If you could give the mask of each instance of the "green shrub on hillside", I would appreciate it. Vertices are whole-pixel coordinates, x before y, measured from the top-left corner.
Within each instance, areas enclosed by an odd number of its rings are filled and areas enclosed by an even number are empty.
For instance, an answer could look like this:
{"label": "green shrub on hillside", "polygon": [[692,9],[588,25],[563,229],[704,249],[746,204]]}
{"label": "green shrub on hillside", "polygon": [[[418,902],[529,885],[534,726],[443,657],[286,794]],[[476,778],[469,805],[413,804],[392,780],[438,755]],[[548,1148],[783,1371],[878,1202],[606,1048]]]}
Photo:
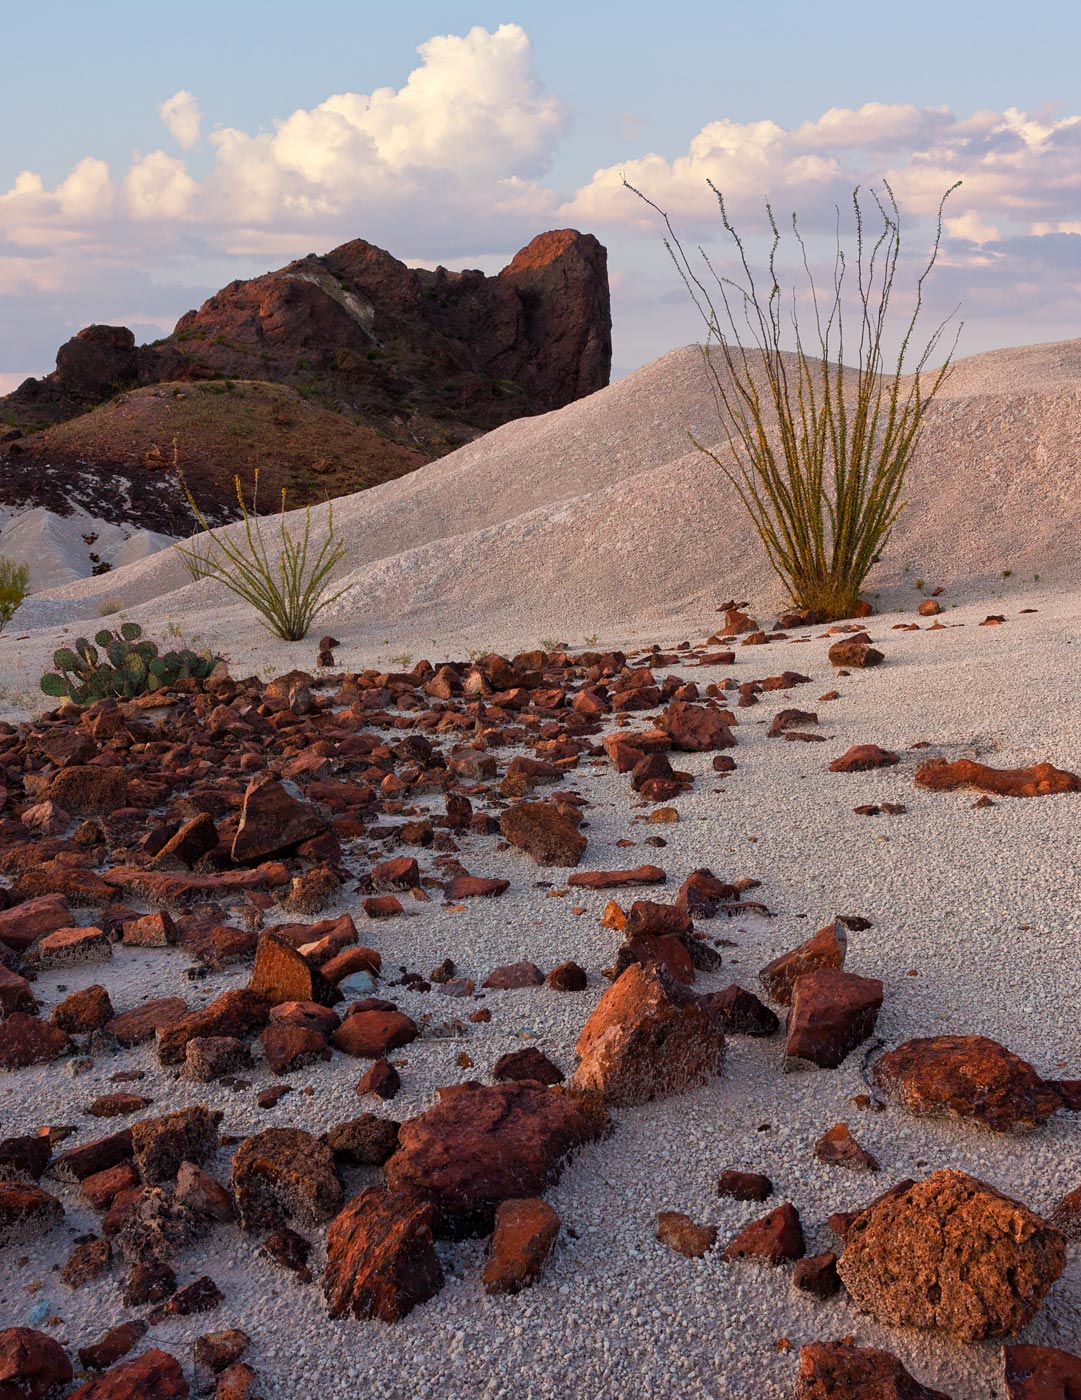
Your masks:
{"label": "green shrub on hillside", "polygon": [[29,591],[29,570],[25,564],[19,563],[0,555],[0,631],[9,623]]}

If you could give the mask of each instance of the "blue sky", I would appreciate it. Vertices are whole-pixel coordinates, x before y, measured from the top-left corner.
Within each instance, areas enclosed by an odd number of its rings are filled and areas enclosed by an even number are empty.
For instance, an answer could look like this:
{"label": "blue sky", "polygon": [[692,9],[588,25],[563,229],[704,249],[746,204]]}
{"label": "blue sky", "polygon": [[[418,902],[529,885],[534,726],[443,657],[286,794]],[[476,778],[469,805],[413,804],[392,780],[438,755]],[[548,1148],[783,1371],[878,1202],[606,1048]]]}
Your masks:
{"label": "blue sky", "polygon": [[[1081,6],[918,1],[891,8],[837,2],[643,5],[410,3],[405,5],[191,0],[181,11],[111,0],[54,3],[46,10],[23,6],[4,17],[8,64],[0,104],[0,381],[50,368],[55,347],[87,320],[125,321],[149,339],[229,277],[251,275],[349,236],[366,236],[408,259],[496,268],[536,231],[569,223],[596,232],[611,249],[618,369],[627,370],[696,334],[652,226],[617,183],[621,170],[644,183],[693,237],[712,237],[706,176],[732,190],[736,214],[752,226],[765,194],[822,227],[846,186],[890,172],[917,243],[943,182],[959,174],[966,184],[952,203],[940,299],[964,302],[964,351],[1081,333]],[[176,94],[169,126],[158,112]]]}

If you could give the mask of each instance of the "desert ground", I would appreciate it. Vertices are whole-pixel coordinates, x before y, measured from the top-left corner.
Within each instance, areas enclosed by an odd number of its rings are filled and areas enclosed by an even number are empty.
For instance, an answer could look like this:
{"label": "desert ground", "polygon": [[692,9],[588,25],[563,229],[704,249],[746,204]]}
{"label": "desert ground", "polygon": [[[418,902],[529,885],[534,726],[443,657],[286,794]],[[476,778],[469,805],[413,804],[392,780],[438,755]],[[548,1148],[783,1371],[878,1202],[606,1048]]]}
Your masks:
{"label": "desert ground", "polygon": [[[851,921],[843,970],[883,983],[877,1024],[837,1067],[785,1072],[785,1034],[727,1034],[723,1068],[675,1092],[609,1106],[610,1126],[572,1155],[543,1194],[561,1221],[555,1248],[532,1288],[506,1296],[485,1291],[486,1238],[436,1238],[444,1286],[398,1321],[328,1317],[323,1288],[327,1216],[296,1227],[312,1245],[306,1282],[266,1255],[260,1234],[225,1220],[188,1231],[168,1253],[180,1287],[208,1274],[222,1296],[212,1311],[156,1318],[132,1354],[158,1346],[189,1367],[193,1340],[212,1329],[242,1328],[263,1397],[699,1396],[791,1397],[801,1345],[844,1338],[894,1353],[923,1385],[960,1400],[1003,1395],[1001,1342],[880,1322],[843,1290],[822,1300],[793,1287],[791,1265],[724,1257],[738,1231],[785,1201],[799,1212],[808,1256],[843,1249],[827,1218],[864,1207],[897,1181],[959,1168],[1047,1218],[1081,1182],[1081,1124],[1067,1105],[1028,1132],[994,1131],[963,1113],[921,1118],[875,1086],[873,1065],[880,1053],[922,1036],[988,1036],[1049,1082],[1081,1079],[1075,1009],[1081,995],[1075,791],[1025,798],[918,786],[916,768],[934,759],[1081,773],[1081,708],[1074,662],[1081,639],[1080,465],[1081,341],[986,354],[961,363],[928,420],[902,517],[867,588],[875,613],[844,628],[772,625],[786,603],[730,490],[687,440],[709,432],[714,408],[693,346],[559,411],[509,424],[422,470],[335,503],[335,521],[349,542],[335,600],[304,643],[275,642],[213,581],[192,582],[170,549],[32,594],[0,638],[0,709],[12,754],[48,703],[35,688],[56,647],[123,618],[224,655],[233,679],[254,678],[233,702],[237,723],[272,678],[300,668],[310,676],[317,709],[296,711],[308,746],[319,740],[313,719],[347,711],[384,746],[422,732],[446,756],[469,749],[496,762],[459,780],[491,824],[442,829],[446,788],[391,784],[357,825],[340,822],[340,881],[316,910],[321,922],[353,917],[359,942],[382,955],[371,991],[414,1022],[417,1037],[387,1052],[402,1083],[392,1099],[356,1092],[370,1061],[342,1051],[276,1074],[249,1035],[250,1064],[207,1082],[160,1058],[154,1039],[124,1049],[106,1034],[76,1035],[59,1057],[0,1073],[0,1138],[66,1125],[56,1156],[143,1119],[202,1104],[225,1115],[201,1168],[229,1184],[237,1144],[272,1127],[320,1135],[367,1112],[405,1123],[431,1110],[441,1087],[491,1078],[500,1056],[536,1048],[572,1081],[580,1033],[604,993],[623,938],[608,902],[671,901],[694,870],[755,884],[694,928],[711,953],[692,974],[698,994],[736,985],[764,996],[759,970],[839,919]],[[257,936],[299,918],[277,899],[215,888],[172,908],[189,935],[201,919],[252,935],[235,957],[189,940],[145,948],[116,935],[82,961],[25,960],[41,1019],[83,988],[105,987],[115,1013],[174,996],[196,1012],[249,981]],[[126,1305],[120,1287],[132,1258],[117,1244],[108,1267],[73,1289],[57,1275],[79,1241],[102,1232],[102,1214],[53,1162],[39,1184],[62,1203],[63,1221],[4,1247],[0,1314],[12,1324],[43,1327],[72,1352],[149,1308]],[[574,751],[569,696],[596,682],[568,671],[567,696],[503,709],[486,657],[541,651],[544,694],[560,684],[552,657],[623,653],[627,671],[650,665],[661,692],[640,708],[600,710]],[[650,802],[603,745],[655,727],[681,686],[690,704],[731,714],[733,772],[715,766],[715,749],[671,751],[679,793]],[[480,679],[450,703],[470,726],[414,729],[423,705],[360,704],[344,677],[415,676],[421,659]],[[578,866],[539,865],[495,825],[514,800],[551,801],[554,788],[584,819]],[[1072,1242],[1062,1272],[1016,1341],[1081,1352],[1081,1273]],[[402,912],[383,920],[364,913],[379,864],[401,856],[418,859],[421,899],[399,883]],[[544,974],[572,960],[586,972],[584,990],[483,987],[493,969],[531,962]],[[716,1244],[695,1259],[657,1239],[657,1214],[668,1210],[716,1228]],[[857,1171],[815,1157],[815,1142],[842,1121],[878,1168]],[[179,724],[191,697],[137,716],[131,778],[146,782],[146,726]],[[729,1169],[768,1175],[774,1189],[765,1204],[718,1195],[717,1180]],[[613,889],[570,884],[574,873],[658,867],[652,886]],[[211,754],[183,780],[243,791],[242,770]],[[360,781],[362,763],[335,735],[318,778]],[[507,767],[555,740],[558,768],[507,785]],[[881,664],[832,664],[828,649],[864,630]],[[123,1089],[149,1101],[130,1116],[99,1122],[87,1106]],[[381,1180],[380,1168],[337,1158],[343,1201]],[[856,745],[878,745],[897,760],[866,771],[830,771]],[[769,638],[747,646],[748,629],[723,638],[726,602],[741,604]],[[492,898],[456,897],[447,880],[460,872],[508,884]],[[443,843],[410,844],[397,833],[399,819],[433,820]],[[120,887],[129,922],[160,908],[135,882]],[[785,707],[799,707],[806,743],[766,732]],[[427,975],[448,959],[473,988],[457,998]],[[128,855],[162,815],[147,807],[121,840]],[[104,917],[100,902],[70,900],[74,923],[92,928]],[[35,889],[25,861],[3,867],[10,885]],[[317,665],[315,640],[334,636],[334,667]],[[310,803],[309,773],[298,768],[289,798]],[[775,690],[746,684],[790,672],[798,677]],[[283,848],[289,879],[311,866]],[[258,1099],[281,1082],[291,1089],[267,1108]],[[71,825],[34,839],[71,842]],[[917,613],[934,594],[940,613]]]}

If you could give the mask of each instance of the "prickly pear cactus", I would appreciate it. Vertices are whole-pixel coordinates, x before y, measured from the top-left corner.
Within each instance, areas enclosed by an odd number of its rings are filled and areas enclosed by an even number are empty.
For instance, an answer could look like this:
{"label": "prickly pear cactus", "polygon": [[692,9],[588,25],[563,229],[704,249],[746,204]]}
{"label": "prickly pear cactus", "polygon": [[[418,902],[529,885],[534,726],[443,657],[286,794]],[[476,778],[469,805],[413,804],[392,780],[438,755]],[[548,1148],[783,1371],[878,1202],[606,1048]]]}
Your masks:
{"label": "prickly pear cactus", "polygon": [[63,647],[54,652],[53,663],[55,669],[41,677],[40,688],[45,694],[58,699],[68,699],[82,708],[108,697],[131,699],[142,694],[171,686],[184,679],[206,679],[219,658],[186,648],[160,655],[158,646],[151,640],[142,638],[142,629],[137,623],[125,622],[115,632],[104,629],[97,633],[93,643],[79,637],[72,647]]}

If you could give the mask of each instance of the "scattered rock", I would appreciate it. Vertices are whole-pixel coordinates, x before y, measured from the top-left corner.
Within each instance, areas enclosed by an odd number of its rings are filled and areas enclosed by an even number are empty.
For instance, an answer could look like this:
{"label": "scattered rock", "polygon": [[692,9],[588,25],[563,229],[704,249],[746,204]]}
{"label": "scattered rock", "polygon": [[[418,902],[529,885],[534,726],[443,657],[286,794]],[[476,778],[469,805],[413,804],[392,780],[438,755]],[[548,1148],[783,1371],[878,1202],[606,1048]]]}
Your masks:
{"label": "scattered rock", "polygon": [[1028,797],[1059,794],[1081,790],[1081,776],[1055,767],[1046,762],[1019,769],[996,769],[968,759],[951,762],[941,759],[930,759],[919,765],[915,775],[916,786],[934,791],[951,791],[963,788],[971,788],[1001,796]]}
{"label": "scattered rock", "polygon": [[832,1127],[815,1142],[814,1157],[823,1163],[855,1170],[879,1171],[879,1163],[873,1154],[860,1147],[853,1137],[846,1123],[840,1122]]}
{"label": "scattered rock", "polygon": [[721,1174],[717,1184],[717,1192],[719,1196],[731,1198],[740,1201],[751,1201],[760,1202],[769,1198],[773,1192],[773,1184],[769,1177],[759,1173],[728,1169]]}
{"label": "scattered rock", "polygon": [[0,1395],[5,1400],[44,1400],[73,1379],[73,1369],[66,1351],[51,1336],[29,1327],[15,1326],[0,1330]]}
{"label": "scattered rock", "polygon": [[676,1252],[690,1258],[701,1258],[716,1243],[717,1227],[710,1225],[697,1225],[688,1215],[678,1212],[667,1211],[658,1213],[656,1235],[658,1240]]}
{"label": "scattered rock", "polygon": [[840,1279],[836,1269],[837,1255],[830,1250],[820,1254],[803,1258],[796,1261],[792,1275],[792,1285],[796,1290],[810,1295],[822,1301],[834,1296],[840,1291]]}
{"label": "scattered rock", "polygon": [[774,1266],[801,1258],[805,1253],[805,1242],[798,1212],[790,1203],[785,1202],[766,1215],[744,1227],[726,1246],[723,1256],[726,1260],[757,1259]]}
{"label": "scattered rock", "polygon": [[872,1034],[882,1002],[883,989],[881,981],[829,969],[803,974],[796,980],[788,1019],[784,1066],[786,1071],[809,1068],[836,1068],[850,1052]]}
{"label": "scattered rock", "polygon": [[332,1221],[328,1229],[323,1291],[331,1318],[349,1314],[361,1320],[376,1317],[386,1322],[397,1322],[419,1304],[429,1300],[443,1286],[443,1271],[434,1247],[432,1229],[437,1210],[431,1203],[375,1186],[364,1189]]}
{"label": "scattered rock", "polygon": [[330,1148],[302,1130],[272,1128],[245,1139],[234,1154],[232,1166],[232,1188],[242,1228],[248,1231],[270,1229],[294,1219],[305,1225],[320,1225],[341,1207],[342,1189]]}
{"label": "scattered rock", "polygon": [[59,1200],[35,1184],[27,1182],[0,1181],[0,1245],[22,1243],[39,1237],[60,1224],[65,1213]]}
{"label": "scattered rock", "polygon": [[894,765],[899,762],[899,755],[873,744],[860,744],[849,748],[844,754],[829,764],[830,771],[847,773],[866,771]]}
{"label": "scattered rock", "polygon": [[508,808],[500,817],[500,832],[511,845],[528,853],[539,865],[568,867],[577,866],[587,846],[587,840],[574,823],[549,802],[519,802]]}
{"label": "scattered rock", "polygon": [[893,1354],[876,1349],[859,1347],[843,1342],[815,1342],[801,1347],[795,1396],[797,1400],[950,1400],[949,1396],[918,1384]]}
{"label": "scattered rock", "polygon": [[134,1359],[121,1362],[103,1373],[100,1378],[89,1381],[72,1393],[68,1400],[188,1400],[189,1388],[181,1367],[174,1357],[158,1349],[151,1349]]}
{"label": "scattered rock", "polygon": [[1081,1356],[1054,1349],[1036,1346],[1015,1344],[1003,1346],[1003,1371],[1007,1400],[1074,1400],[1081,1395]]}
{"label": "scattered rock", "polygon": [[558,1236],[561,1224],[558,1214],[547,1202],[539,1198],[505,1200],[497,1207],[488,1258],[483,1275],[483,1287],[490,1294],[514,1294],[533,1284],[540,1275]]}
{"label": "scattered rock", "polygon": [[797,978],[806,973],[824,969],[843,969],[847,950],[847,931],[839,919],[832,923],[819,930],[807,941],[770,962],[759,972],[759,980],[768,996],[775,1002],[786,1007],[791,1004],[793,988]]}

